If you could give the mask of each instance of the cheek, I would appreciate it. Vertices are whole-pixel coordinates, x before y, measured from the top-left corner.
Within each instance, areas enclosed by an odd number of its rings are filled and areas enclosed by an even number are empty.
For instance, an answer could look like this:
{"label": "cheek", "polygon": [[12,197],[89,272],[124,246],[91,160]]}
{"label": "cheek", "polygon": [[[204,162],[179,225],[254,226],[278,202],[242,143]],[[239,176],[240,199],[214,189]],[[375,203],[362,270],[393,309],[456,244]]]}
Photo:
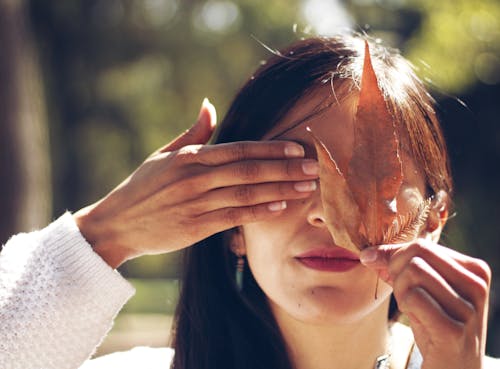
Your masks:
{"label": "cheek", "polygon": [[295,244],[304,230],[307,226],[306,218],[303,209],[303,204],[299,201],[289,201],[287,209],[280,215],[272,220],[247,224],[242,227],[243,238],[247,259],[256,269],[264,271],[268,269],[275,270],[281,265],[291,258],[293,251],[291,245]]}
{"label": "cheek", "polygon": [[252,272],[259,285],[267,285],[275,283],[279,283],[280,275],[282,271],[281,270],[285,264],[281,259],[280,261],[282,252],[277,246],[262,244],[262,247],[247,247],[247,261]]}
{"label": "cheek", "polygon": [[293,268],[293,259],[286,258],[283,244],[276,244],[268,243],[269,239],[261,239],[262,242],[256,243],[255,237],[249,237],[247,247],[247,259],[250,269],[255,280],[266,296],[272,307],[275,304],[282,306],[285,311],[291,311],[302,308],[303,302],[299,292],[300,276],[299,272]]}
{"label": "cheek", "polygon": [[279,225],[270,223],[265,224],[257,223],[244,226],[244,237],[246,256],[250,268],[257,282],[265,292],[263,287],[282,284],[280,280],[283,269],[287,263],[287,241],[282,239],[285,234],[279,230]]}

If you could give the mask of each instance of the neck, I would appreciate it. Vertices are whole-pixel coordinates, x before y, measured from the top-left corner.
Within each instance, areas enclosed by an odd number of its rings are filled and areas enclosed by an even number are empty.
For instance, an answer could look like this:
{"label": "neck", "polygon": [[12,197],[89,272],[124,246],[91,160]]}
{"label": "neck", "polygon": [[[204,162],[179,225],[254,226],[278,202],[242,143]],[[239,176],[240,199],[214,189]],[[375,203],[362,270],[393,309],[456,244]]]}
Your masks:
{"label": "neck", "polygon": [[388,303],[384,303],[373,312],[360,320],[349,324],[331,324],[327,323],[319,324],[311,324],[297,320],[278,308],[273,307],[273,312],[284,338],[290,357],[295,369],[374,369],[376,358],[387,353],[389,335],[387,315]]}

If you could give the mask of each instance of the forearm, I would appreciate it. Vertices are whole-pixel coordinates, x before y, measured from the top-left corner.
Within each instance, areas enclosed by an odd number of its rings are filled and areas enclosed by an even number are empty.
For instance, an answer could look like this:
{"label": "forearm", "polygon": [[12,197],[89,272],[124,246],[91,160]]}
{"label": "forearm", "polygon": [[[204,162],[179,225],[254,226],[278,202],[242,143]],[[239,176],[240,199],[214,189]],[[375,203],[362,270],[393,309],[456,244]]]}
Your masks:
{"label": "forearm", "polygon": [[0,368],[78,368],[92,353],[110,328],[114,317],[126,301],[133,293],[133,288],[117,273],[110,268],[91,248],[80,233],[70,214],[66,214],[60,219],[41,231],[15,236],[5,246],[0,256],[0,338]]}

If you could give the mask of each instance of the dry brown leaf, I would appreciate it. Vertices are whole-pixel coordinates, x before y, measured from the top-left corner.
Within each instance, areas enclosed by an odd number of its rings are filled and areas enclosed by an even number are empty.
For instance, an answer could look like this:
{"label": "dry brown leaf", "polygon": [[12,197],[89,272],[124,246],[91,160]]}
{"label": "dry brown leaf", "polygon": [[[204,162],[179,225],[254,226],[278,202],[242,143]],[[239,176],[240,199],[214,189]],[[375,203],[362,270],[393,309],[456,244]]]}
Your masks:
{"label": "dry brown leaf", "polygon": [[319,175],[320,181],[322,201],[325,213],[326,223],[336,245],[355,251],[359,250],[363,242],[360,240],[359,227],[361,220],[359,209],[348,186],[345,178],[338,167],[336,162],[328,150],[318,137],[307,127],[313,139],[317,153],[318,160],[320,167],[320,171]]}
{"label": "dry brown leaf", "polygon": [[402,165],[398,150],[398,140],[393,119],[388,109],[381,90],[378,86],[377,78],[372,65],[368,44],[366,42],[363,71],[358,106],[354,122],[354,145],[353,154],[349,164],[347,182],[361,213],[361,233],[366,239],[369,245],[375,245],[381,243],[385,232],[396,220],[396,198],[403,180]]}
{"label": "dry brown leaf", "polygon": [[341,172],[335,160],[320,139],[308,128],[314,142],[320,167],[319,173],[323,206],[325,210],[325,220],[335,243],[339,246],[356,251],[360,250],[366,246],[379,244],[386,240],[388,234],[395,239],[400,230],[408,229],[403,223],[412,216],[396,218],[396,198],[403,180],[402,165],[398,150],[399,145],[392,116],[388,110],[371,63],[368,43],[365,47],[365,56],[359,101],[354,123],[354,147],[348,170],[347,177]]}

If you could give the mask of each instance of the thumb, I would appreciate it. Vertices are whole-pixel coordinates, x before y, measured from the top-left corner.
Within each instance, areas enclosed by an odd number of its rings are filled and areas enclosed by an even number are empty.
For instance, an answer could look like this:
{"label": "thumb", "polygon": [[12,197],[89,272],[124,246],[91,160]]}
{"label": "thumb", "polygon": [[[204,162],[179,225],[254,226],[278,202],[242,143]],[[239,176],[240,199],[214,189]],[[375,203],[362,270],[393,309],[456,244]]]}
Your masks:
{"label": "thumb", "polygon": [[407,244],[391,244],[389,245],[381,245],[372,247],[368,247],[362,250],[360,254],[360,259],[361,263],[368,267],[376,269],[383,269],[387,267],[389,263],[391,258],[395,252]]}
{"label": "thumb", "polygon": [[207,97],[205,98],[202,103],[200,111],[196,122],[193,126],[162,148],[158,151],[161,152],[174,151],[188,145],[199,144],[206,144],[211,137],[215,129],[217,117],[216,116],[216,110],[213,104],[211,104]]}

